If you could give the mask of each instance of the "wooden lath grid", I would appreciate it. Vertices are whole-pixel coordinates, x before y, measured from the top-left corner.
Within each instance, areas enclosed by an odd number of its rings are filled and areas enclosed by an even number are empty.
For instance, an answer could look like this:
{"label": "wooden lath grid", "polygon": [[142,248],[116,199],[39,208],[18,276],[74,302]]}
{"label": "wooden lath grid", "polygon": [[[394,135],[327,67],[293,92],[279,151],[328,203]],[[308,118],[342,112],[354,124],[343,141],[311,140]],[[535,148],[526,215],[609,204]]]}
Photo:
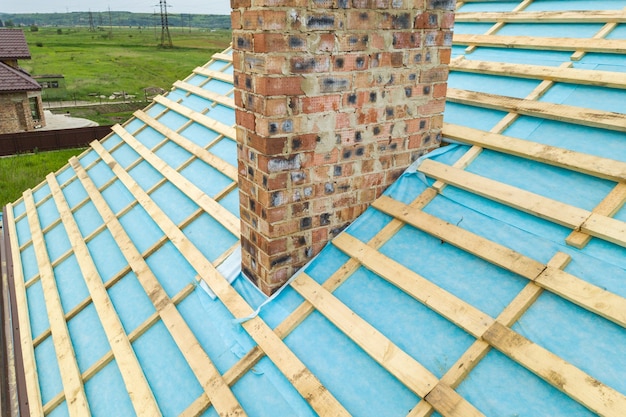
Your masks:
{"label": "wooden lath grid", "polygon": [[[394,264],[376,250],[414,217],[447,183],[440,180],[408,207],[396,206],[397,202],[380,200],[377,207],[388,211],[395,218],[367,244],[354,241],[344,234],[334,244],[352,257],[321,286],[302,273],[291,286],[307,300],[273,331],[257,316],[242,324],[258,345],[223,375],[197,376],[205,381],[218,381],[224,397],[208,389],[181,415],[198,415],[213,405],[223,410],[232,408],[238,413],[244,413],[233,401],[227,386],[231,386],[267,354],[320,415],[348,415],[345,410],[281,340],[301,323],[314,310],[319,311],[366,351],[370,356],[422,398],[409,416],[427,416],[434,410],[445,416],[483,415],[453,390],[493,346],[543,378],[551,378],[539,367],[548,362],[551,372],[580,381],[577,387],[564,387],[566,393],[589,408],[603,415],[620,415],[614,412],[624,406],[624,396],[599,383],[588,381],[586,375],[539,346],[521,338],[509,328],[546,288],[570,299],[566,291],[573,283],[583,294],[606,300],[606,294],[584,285],[561,271],[568,259],[559,253],[546,265],[528,261],[526,272],[516,271],[531,281],[497,318],[492,318],[435,287],[431,287],[412,273],[403,272],[405,289],[418,299],[428,287],[441,302],[436,310],[476,337],[476,342],[442,378],[438,379],[369,324],[352,312],[331,293],[361,265],[371,268],[385,279],[398,279],[384,270]],[[149,150],[121,125],[114,130],[123,140],[109,151],[94,143],[98,158],[84,168],[75,158],[71,167],[82,174],[80,180],[89,187],[89,196],[70,210],[65,206],[61,218],[45,229],[49,230],[64,221],[76,245],[81,245],[71,222],[72,213],[94,199],[99,200],[98,207],[108,220],[89,236],[83,237],[83,245],[107,227],[113,227],[118,244],[133,250],[119,223],[119,218],[137,204],[141,204],[165,232],[164,237],[143,253],[127,253],[136,262],[142,262],[166,242],[173,242],[235,317],[247,317],[252,310],[214,268],[234,249],[227,250],[221,259],[211,265],[179,231],[205,211],[219,216],[211,199],[206,200],[182,223],[174,225],[150,198],[151,193],[169,181],[189,195],[205,199],[198,191],[188,187],[178,171],[197,158],[221,171],[234,182],[213,200],[217,201],[236,186],[236,171],[208,152],[187,142],[180,132],[193,121],[218,132],[223,137],[235,138],[232,128],[216,125],[200,113],[186,111],[168,98],[158,98],[155,102],[165,105],[163,112],[176,111],[191,119],[175,132],[144,112],[136,112],[135,117],[166,137],[157,145]],[[108,208],[99,195],[120,178],[137,199],[117,213],[107,212]],[[142,190],[126,172],[144,160],[157,168],[165,176],[148,190]],[[194,156],[176,169],[167,166],[154,153],[170,140]],[[106,162],[118,175],[99,187],[89,183],[88,170],[102,161]],[[622,298],[614,298],[614,311],[598,308],[578,299],[578,304],[624,326]],[[607,196],[607,202],[594,213],[609,217],[625,201],[623,185],[617,185],[614,197]],[[110,154],[125,143],[141,156],[124,170]],[[64,206],[60,189],[79,178],[75,175],[63,184],[54,184],[54,177],[47,178],[54,190],[52,194],[36,204],[26,194],[30,211],[56,196],[56,205]],[[131,343],[161,318],[156,312],[126,338]],[[175,312],[174,305],[195,289],[190,283],[179,295],[166,302],[168,312],[160,311],[171,319]],[[112,351],[81,376],[84,382],[115,357]],[[515,120],[518,112],[511,112],[493,129],[493,133],[500,133]],[[456,167],[462,168],[478,155],[484,143],[472,148]],[[207,69],[196,69],[195,73],[211,78],[229,80],[227,75]],[[526,100],[537,100],[553,83],[547,80]],[[28,366],[30,387],[38,385],[34,363]],[[468,316],[453,316],[446,309],[459,305]],[[202,363],[202,352],[188,357],[189,363]],[[623,89],[623,83],[603,80],[606,86]],[[133,268],[129,265],[113,279],[111,285]],[[18,253],[34,243],[31,239],[13,252]],[[232,57],[218,55],[228,69]],[[603,396],[610,398],[614,405],[596,402]],[[22,291],[41,277],[37,275],[26,283]],[[91,297],[79,304],[81,309],[93,302]],[[26,340],[26,352],[32,351],[34,342]],[[182,81],[178,86],[200,93]],[[68,322],[77,312],[69,312],[63,319]],[[53,400],[57,405],[65,397],[62,393]],[[585,230],[581,222],[571,228]],[[74,252],[69,251],[59,259],[64,260]],[[27,309],[22,301],[22,311],[27,318]],[[420,283],[417,293],[409,289]],[[456,127],[447,125],[444,134]],[[231,232],[237,231],[230,218]],[[52,410],[51,404],[40,415]],[[508,71],[494,66],[493,71]],[[542,73],[534,76],[551,79]],[[385,355],[389,352],[395,353],[391,359]],[[143,264],[134,266],[143,272]],[[184,337],[180,333],[178,340],[182,344]],[[594,214],[585,213],[587,221]],[[18,217],[27,219],[28,212]],[[587,392],[599,394],[590,397]],[[519,5],[529,5],[528,0]]]}

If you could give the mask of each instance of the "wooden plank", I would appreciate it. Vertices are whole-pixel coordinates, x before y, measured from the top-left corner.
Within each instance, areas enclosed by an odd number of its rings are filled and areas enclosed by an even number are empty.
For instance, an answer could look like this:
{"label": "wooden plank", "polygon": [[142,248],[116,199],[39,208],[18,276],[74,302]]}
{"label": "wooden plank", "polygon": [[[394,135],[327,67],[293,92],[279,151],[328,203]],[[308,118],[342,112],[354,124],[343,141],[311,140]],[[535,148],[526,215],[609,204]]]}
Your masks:
{"label": "wooden plank", "polygon": [[[476,340],[468,349],[449,369],[440,380],[441,383],[453,388],[457,387],[486,355],[492,347],[483,340]],[[508,327],[512,326],[527,310],[541,294],[543,289],[531,281],[518,294],[511,302],[498,316],[496,321]],[[421,401],[406,417],[425,417],[430,416],[433,410],[432,406],[426,402]],[[548,262],[548,266],[560,269],[565,268],[571,259],[570,256],[564,253],[559,252]]]}
{"label": "wooden plank", "polygon": [[216,132],[234,140],[236,140],[236,130],[234,127],[225,125],[199,112],[194,111],[174,101],[162,96],[155,96],[154,101],[166,107],[175,112],[185,116],[194,121]]}
{"label": "wooden plank", "polygon": [[455,22],[492,22],[515,23],[607,23],[611,22],[618,23],[626,23],[626,12],[613,10],[585,10],[583,11],[547,11],[525,12],[516,11],[508,12],[461,12],[455,14]]}
{"label": "wooden plank", "polygon": [[522,211],[530,214],[573,229],[578,229],[589,217],[592,212],[567,204],[494,180],[432,160],[427,159],[418,167],[418,171],[438,180],[445,182],[459,188]]}
{"label": "wooden plank", "polygon": [[[135,245],[86,172],[77,159],[71,158],[70,162],[82,184],[111,233],[136,276],[189,365],[191,369],[218,412],[223,415],[240,416],[246,415],[230,389],[186,323],[174,304],[151,271],[148,265]],[[91,144],[109,166],[122,169],[97,141]]]}
{"label": "wooden plank", "polygon": [[218,60],[225,61],[231,63],[232,63],[232,55],[227,54],[223,53],[216,53],[212,55],[212,60]]}
{"label": "wooden plank", "polygon": [[435,409],[445,416],[484,416],[479,411],[453,390],[439,383],[437,378],[422,365],[396,345],[370,324],[358,316],[346,306],[305,273],[300,273],[291,286],[329,320],[365,351],[369,355],[402,383],[419,396],[428,398],[434,391],[442,394],[433,396],[429,401]]}
{"label": "wooden plank", "polygon": [[615,181],[626,181],[626,163],[619,161],[600,157],[521,139],[511,137],[453,124],[444,123],[443,132],[444,136],[458,141],[512,155],[541,162],[598,177]]}
{"label": "wooden plank", "polygon": [[548,267],[543,273],[538,276],[535,282],[542,287],[578,305],[619,325],[626,328],[626,298],[620,296],[595,285],[589,283],[556,268]]}
{"label": "wooden plank", "polygon": [[487,35],[465,34],[459,34],[455,33],[453,36],[453,45],[472,45],[490,47],[513,48],[539,50],[576,51],[622,54],[626,53],[626,40],[591,39],[587,38],[567,38],[545,37],[515,36]]}
{"label": "wooden plank", "polygon": [[623,73],[604,71],[557,67],[525,64],[506,63],[487,61],[481,61],[465,59],[457,59],[450,62],[450,69],[454,71],[485,74],[533,79],[547,80],[564,83],[589,85],[620,89],[626,89],[626,78]]}
{"label": "wooden plank", "polygon": [[518,363],[597,414],[609,417],[623,417],[626,406],[626,397],[557,356],[506,327],[496,322],[483,336],[483,339]]}
{"label": "wooden plank", "polygon": [[65,228],[92,301],[108,340],[136,414],[140,416],[157,416],[161,414],[156,401],[126,334],[120,319],[115,310],[102,279],[95,265],[68,204],[54,175],[49,173],[46,179]]}
{"label": "wooden plank", "polygon": [[111,128],[117,134],[146,161],[151,165],[169,181],[222,225],[236,237],[239,238],[240,234],[240,220],[233,214],[199,188],[192,182],[185,177],[152,152],[119,125],[116,125]]}
{"label": "wooden plank", "polygon": [[133,115],[146,124],[188,151],[200,159],[213,167],[234,181],[238,181],[238,175],[236,167],[213,154],[204,148],[196,144],[142,111],[138,110]]}
{"label": "wooden plank", "polygon": [[[114,359],[113,351],[109,351],[105,354],[96,362],[82,374],[83,381],[86,382],[94,376]],[[128,335],[128,339],[132,343],[134,342],[155,324],[159,319],[158,313],[153,313]],[[62,402],[65,398],[62,392],[61,392],[47,403],[44,407],[44,414],[48,414]],[[177,304],[189,295],[195,288],[194,284],[190,284],[185,287],[177,294],[172,299],[175,304]]]}
{"label": "wooden plank", "polygon": [[26,290],[24,283],[23,268],[19,246],[13,207],[11,204],[7,204],[4,213],[10,239],[11,253],[13,265],[13,281],[15,292],[15,302],[17,310],[17,317],[13,317],[14,322],[13,326],[19,326],[20,336],[20,340],[16,341],[20,346],[22,353],[22,364],[24,372],[26,391],[31,417],[43,417],[44,413],[40,389],[33,344]]}
{"label": "wooden plank", "polygon": [[51,266],[33,197],[32,192],[28,190],[23,194],[37,262],[41,278],[41,282],[45,304],[50,324],[52,341],[54,345],[62,383],[70,416],[87,416],[91,415],[80,372],[76,359],[69,331],[65,321],[60,296],[57,288],[53,270]]}
{"label": "wooden plank", "polygon": [[233,82],[233,75],[218,71],[215,71],[207,68],[201,67],[197,67],[192,71],[196,74],[208,77],[210,79],[214,79],[226,82],[232,84]]}
{"label": "wooden plank", "polygon": [[[235,318],[243,318],[252,316],[254,311],[241,296],[203,255],[201,251],[190,242],[184,234],[154,202],[126,171],[121,168],[102,146],[97,142],[93,142],[92,146],[134,196],[146,211],[165,233],[170,240],[193,267]],[[271,329],[263,320],[256,316],[241,325],[259,345],[270,359],[319,415],[350,416],[344,408]]]}
{"label": "wooden plank", "polygon": [[[592,312],[600,315],[626,328],[626,299],[602,289],[570,274],[551,267],[547,267],[525,256],[458,227],[445,222],[437,218],[398,202],[385,195],[373,203],[374,207],[459,248],[526,278],[576,304]],[[352,243],[357,246],[357,241]]]}
{"label": "wooden plank", "polygon": [[[606,23],[591,39],[601,39],[606,38],[606,36],[614,30],[619,25],[616,23]],[[586,53],[585,51],[576,51],[570,56],[571,61],[578,61],[583,58]],[[622,10],[626,11],[626,7]]]}
{"label": "wooden plank", "polygon": [[301,272],[291,284],[292,288],[313,305],[313,307],[323,315],[365,351],[370,356],[418,396],[424,397],[438,384],[438,378],[367,322],[358,316],[340,301],[305,273]]}
{"label": "wooden plank", "polygon": [[365,267],[397,287],[406,293],[463,329],[470,334],[478,338],[492,323],[493,319],[479,310],[405,267],[351,236],[344,233],[335,238],[331,243],[339,249],[357,260]]}
{"label": "wooden plank", "polygon": [[[524,0],[516,6],[512,11],[512,13],[516,13],[521,11],[527,8],[531,4],[533,0]],[[498,22],[492,26],[485,34],[488,35],[494,34],[496,33],[505,26],[505,22]],[[476,48],[476,46],[473,45],[466,47],[465,52],[468,53],[472,53]],[[456,14],[455,19],[456,21]]]}
{"label": "wooden plank", "polygon": [[444,416],[457,417],[472,417],[485,416],[477,409],[450,387],[444,384],[438,384],[424,399],[440,414]]}
{"label": "wooden plank", "polygon": [[447,101],[508,112],[513,112],[534,117],[565,122],[573,124],[626,132],[626,118],[625,114],[552,103],[529,100],[471,91],[448,88]]}
{"label": "wooden plank", "polygon": [[528,279],[533,280],[545,269],[545,265],[508,248],[472,233],[419,210],[410,207],[387,196],[383,196],[372,204],[373,207],[446,242],[478,257]]}
{"label": "wooden plank", "polygon": [[[611,217],[620,210],[626,201],[626,183],[620,182],[613,189],[600,203],[600,204],[593,209],[592,212],[600,215]],[[581,231],[573,231],[565,240],[567,244],[575,247],[581,249],[588,243],[592,236]]]}
{"label": "wooden plank", "polygon": [[187,83],[183,81],[177,81],[172,85],[175,87],[189,92],[193,94],[206,99],[223,105],[231,108],[235,109],[234,99],[226,96],[209,91],[197,86]]}

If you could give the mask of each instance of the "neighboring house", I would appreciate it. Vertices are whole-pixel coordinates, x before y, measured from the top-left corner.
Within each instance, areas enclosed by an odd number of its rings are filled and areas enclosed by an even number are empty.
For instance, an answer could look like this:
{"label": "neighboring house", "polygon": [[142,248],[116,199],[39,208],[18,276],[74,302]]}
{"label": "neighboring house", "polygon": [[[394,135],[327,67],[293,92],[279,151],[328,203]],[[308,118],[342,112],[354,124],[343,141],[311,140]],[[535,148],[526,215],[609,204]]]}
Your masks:
{"label": "neighboring house", "polygon": [[66,82],[64,76],[61,74],[44,74],[40,75],[33,76],[33,79],[35,79],[43,89],[42,93],[42,97],[49,101],[50,100],[65,100],[67,96]]}
{"label": "neighboring house", "polygon": [[[234,30],[236,49],[219,53],[132,118],[4,209],[4,237],[1,241],[6,378],[5,415],[14,417],[18,402],[23,416],[195,416],[520,417],[626,416],[626,406],[626,41],[626,1],[460,1],[451,48],[436,32],[405,34],[399,28],[414,20],[435,27],[456,3],[449,1],[263,1],[256,4],[319,4],[319,9],[304,14],[292,7],[246,10],[249,0],[232,0],[234,28],[264,26],[258,37]],[[242,273],[241,257],[261,262],[266,253],[251,254],[256,237],[244,242],[243,230],[290,229],[294,236],[303,229],[313,234],[270,245],[275,252],[292,245],[308,254],[327,231],[331,241],[269,298]],[[331,223],[350,212],[351,197],[374,194],[381,182],[366,182],[340,196],[350,177],[359,179],[400,162],[402,145],[412,139],[432,146],[439,129],[444,146],[419,158],[345,230]],[[444,115],[414,124],[390,119],[439,107],[438,97],[447,99]],[[319,132],[322,126],[349,128],[370,116],[376,124],[326,141]],[[377,45],[416,47],[417,53],[368,53]],[[439,9],[413,15],[396,7],[420,2]],[[269,222],[252,229],[245,221],[269,217],[261,202],[279,211]],[[287,17],[294,27],[314,27],[315,34],[276,29]],[[398,64],[419,55],[424,65],[407,72]],[[280,48],[306,51],[311,41],[320,55],[293,56]],[[292,69],[306,74],[287,78],[263,76],[264,69],[279,74]],[[337,40],[329,28],[350,27],[356,33]],[[252,145],[266,146],[286,155],[269,159]],[[279,95],[271,100],[250,91],[258,85]],[[253,109],[277,119],[273,124],[245,114]],[[407,98],[428,97],[423,109],[416,110]],[[312,210],[328,201],[337,206],[338,212]],[[293,150],[312,149],[310,156],[286,157]],[[279,50],[279,56],[255,56],[254,51]],[[300,92],[305,96],[289,101],[284,90]],[[441,81],[451,51],[449,79]],[[379,66],[395,62],[399,66],[390,73]],[[260,134],[273,134],[271,144],[259,140]],[[243,130],[243,126],[260,128],[259,136]],[[262,187],[273,184],[284,188],[270,193]],[[332,67],[334,77],[314,75]],[[329,185],[310,185],[319,176]],[[282,255],[267,264],[281,267]],[[380,27],[396,31],[380,37]],[[319,110],[325,119],[309,118]]]}
{"label": "neighboring house", "polygon": [[42,87],[27,73],[18,66],[18,59],[32,59],[22,29],[0,29],[0,134],[34,130],[39,127],[45,126],[45,122],[41,94]]}

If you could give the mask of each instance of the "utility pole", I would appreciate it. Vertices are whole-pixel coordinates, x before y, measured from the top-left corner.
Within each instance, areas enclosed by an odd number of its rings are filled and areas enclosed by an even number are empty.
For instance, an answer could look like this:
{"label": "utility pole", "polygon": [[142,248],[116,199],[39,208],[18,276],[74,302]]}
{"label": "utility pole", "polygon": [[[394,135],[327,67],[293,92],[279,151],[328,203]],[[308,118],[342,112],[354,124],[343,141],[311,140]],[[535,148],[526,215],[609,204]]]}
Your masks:
{"label": "utility pole", "polygon": [[112,38],[112,20],[110,6],[108,8],[109,23],[110,29],[109,34],[109,38]]}
{"label": "utility pole", "polygon": [[168,16],[167,13],[167,5],[166,0],[160,0],[161,25],[162,27],[161,38],[161,42],[160,47],[167,48],[172,48],[173,46],[169,30]]}
{"label": "utility pole", "polygon": [[89,11],[89,31],[91,32],[95,32],[95,29],[93,15],[90,9]]}

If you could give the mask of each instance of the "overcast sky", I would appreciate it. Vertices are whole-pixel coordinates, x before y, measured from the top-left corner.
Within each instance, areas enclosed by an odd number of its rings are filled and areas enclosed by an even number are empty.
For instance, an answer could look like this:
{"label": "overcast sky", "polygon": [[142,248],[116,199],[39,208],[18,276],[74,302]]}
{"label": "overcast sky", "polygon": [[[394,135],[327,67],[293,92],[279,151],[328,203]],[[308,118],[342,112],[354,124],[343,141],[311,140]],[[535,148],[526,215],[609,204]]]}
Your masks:
{"label": "overcast sky", "polygon": [[[37,0],[0,0],[0,12],[9,13],[44,13],[86,11],[96,12],[109,10],[149,13],[159,10],[159,0]],[[178,14],[183,13],[206,14],[230,14],[230,0],[166,0],[169,13]]]}

